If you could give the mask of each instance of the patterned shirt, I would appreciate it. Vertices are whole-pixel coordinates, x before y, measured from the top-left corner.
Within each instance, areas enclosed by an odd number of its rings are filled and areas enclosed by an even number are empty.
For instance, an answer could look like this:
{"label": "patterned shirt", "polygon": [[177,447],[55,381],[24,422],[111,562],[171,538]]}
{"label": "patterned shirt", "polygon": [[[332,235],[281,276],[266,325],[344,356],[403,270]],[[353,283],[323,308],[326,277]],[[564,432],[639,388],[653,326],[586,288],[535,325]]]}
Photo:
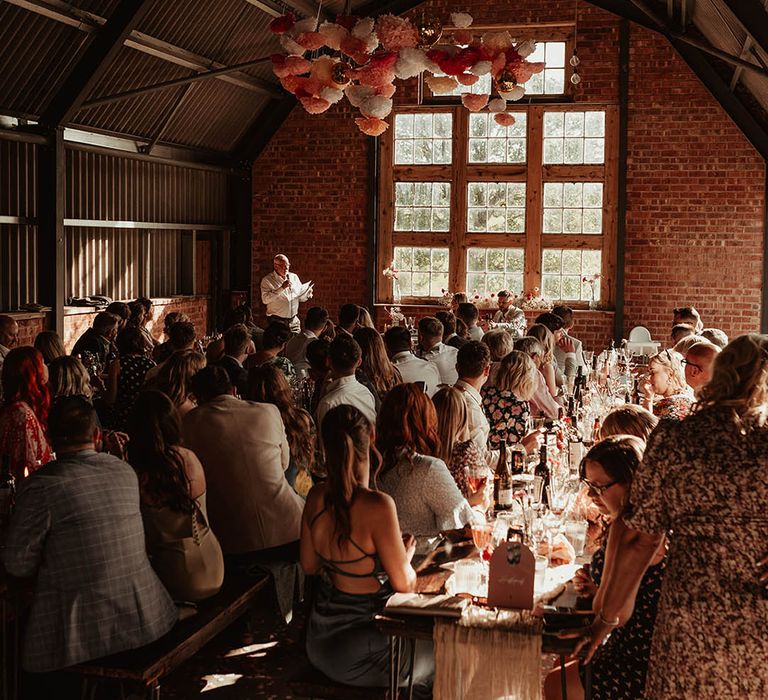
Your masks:
{"label": "patterned shirt", "polygon": [[661,420],[665,419],[679,421],[684,419],[690,414],[693,403],[693,399],[687,394],[680,393],[668,397],[664,397],[654,404],[653,409],[653,413]]}
{"label": "patterned shirt", "polygon": [[484,409],[490,425],[490,442],[493,449],[497,449],[501,440],[505,440],[507,444],[520,442],[529,430],[530,408],[528,402],[520,400],[511,391],[503,391],[495,387],[489,387],[482,390]]}

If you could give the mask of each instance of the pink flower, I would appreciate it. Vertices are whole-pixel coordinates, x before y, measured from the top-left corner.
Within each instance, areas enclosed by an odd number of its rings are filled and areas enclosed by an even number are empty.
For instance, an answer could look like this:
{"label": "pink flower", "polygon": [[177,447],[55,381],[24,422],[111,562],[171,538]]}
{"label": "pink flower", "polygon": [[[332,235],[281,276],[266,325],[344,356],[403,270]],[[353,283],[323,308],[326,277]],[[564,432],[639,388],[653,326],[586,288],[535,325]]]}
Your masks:
{"label": "pink flower", "polygon": [[494,114],[494,121],[501,126],[506,127],[512,126],[515,122],[514,116],[508,113],[504,112]]}
{"label": "pink flower", "polygon": [[479,112],[488,104],[489,95],[466,93],[462,93],[462,97],[461,97],[463,105],[471,112]]}
{"label": "pink flower", "polygon": [[415,48],[419,42],[419,33],[415,26],[407,19],[391,15],[382,15],[377,19],[376,26],[376,32],[382,46],[387,50],[398,51],[403,48]]}
{"label": "pink flower", "polygon": [[502,416],[502,412],[498,409],[493,412],[492,417],[494,421],[499,420]]}
{"label": "pink flower", "polygon": [[389,126],[389,124],[382,120],[374,118],[356,118],[355,122],[363,133],[367,135],[377,137],[384,133]]}

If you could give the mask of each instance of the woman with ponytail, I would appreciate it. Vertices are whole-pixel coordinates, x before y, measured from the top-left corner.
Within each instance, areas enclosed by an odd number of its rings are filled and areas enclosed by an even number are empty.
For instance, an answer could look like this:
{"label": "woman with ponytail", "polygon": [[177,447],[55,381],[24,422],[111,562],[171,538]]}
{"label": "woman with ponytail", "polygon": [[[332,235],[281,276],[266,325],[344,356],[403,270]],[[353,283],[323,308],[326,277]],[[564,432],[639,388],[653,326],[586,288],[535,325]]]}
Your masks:
{"label": "woman with ponytail", "polygon": [[0,410],[0,456],[10,455],[12,473],[18,480],[50,461],[53,457],[46,435],[48,411],[51,401],[48,386],[48,371],[40,352],[29,345],[11,350],[4,359],[1,375],[3,404]]}
{"label": "woman with ponytail", "polygon": [[[306,574],[320,576],[307,630],[307,653],[312,664],[336,682],[365,687],[386,687],[389,680],[388,640],[376,628],[373,617],[383,609],[392,592],[412,592],[417,577],[410,562],[415,550],[414,536],[401,534],[394,502],[389,496],[369,488],[371,467],[369,454],[379,455],[372,447],[373,427],[358,409],[347,404],[330,410],[323,419],[322,432],[327,480],[310,490],[302,520],[301,545],[301,564]],[[433,666],[431,645],[418,642],[416,650],[413,681],[421,689],[430,682]]]}

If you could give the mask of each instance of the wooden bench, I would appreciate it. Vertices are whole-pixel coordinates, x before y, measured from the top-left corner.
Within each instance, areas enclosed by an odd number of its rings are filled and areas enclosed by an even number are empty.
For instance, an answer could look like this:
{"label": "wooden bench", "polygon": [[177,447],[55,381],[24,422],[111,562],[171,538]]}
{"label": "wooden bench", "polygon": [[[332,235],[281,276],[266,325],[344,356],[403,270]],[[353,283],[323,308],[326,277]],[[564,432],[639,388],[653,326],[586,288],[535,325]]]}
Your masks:
{"label": "wooden bench", "polygon": [[83,691],[84,699],[94,695],[99,678],[126,681],[144,686],[147,698],[158,700],[160,693],[160,679],[198,652],[202,647],[237,619],[246,613],[253,601],[270,580],[269,576],[254,578],[228,574],[222,588],[218,594],[198,604],[198,612],[192,616],[178,622],[170,632],[154,642],[140,648],[97,659],[72,667],[66,670],[85,676]]}

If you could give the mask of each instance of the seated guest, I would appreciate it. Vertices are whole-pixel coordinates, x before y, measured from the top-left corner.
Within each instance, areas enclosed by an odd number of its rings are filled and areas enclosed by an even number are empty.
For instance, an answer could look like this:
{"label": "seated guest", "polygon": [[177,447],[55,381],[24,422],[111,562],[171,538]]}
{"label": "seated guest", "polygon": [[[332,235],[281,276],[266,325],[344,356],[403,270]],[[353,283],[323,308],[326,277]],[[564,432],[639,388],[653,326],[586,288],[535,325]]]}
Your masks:
{"label": "seated guest", "polygon": [[479,341],[483,335],[483,330],[478,325],[479,313],[477,307],[472,303],[467,302],[459,304],[456,314],[457,318],[465,323],[467,328],[466,335],[469,340]]}
{"label": "seated guest", "polygon": [[422,383],[422,389],[431,397],[437,390],[438,386],[441,382],[440,372],[437,366],[423,359],[418,358],[411,352],[411,335],[407,328],[400,326],[394,326],[386,331],[384,335],[384,341],[389,358],[400,373],[403,383]]}
{"label": "seated guest", "polygon": [[177,601],[200,601],[213,595],[221,589],[224,573],[224,562],[220,545],[208,524],[206,505],[206,481],[202,466],[193,451],[181,446],[181,427],[178,413],[170,399],[160,391],[146,391],[137,400],[128,419],[128,461],[137,473],[141,498],[141,513],[144,524],[147,550],[153,568],[168,591]]}
{"label": "seated guest", "polygon": [[400,372],[392,363],[388,357],[382,336],[374,328],[360,327],[352,335],[362,350],[361,365],[357,375],[358,381],[362,381],[369,389],[373,388],[377,411],[386,393],[396,385],[403,382]]}
{"label": "seated guest", "polygon": [[174,353],[161,367],[152,384],[152,388],[162,392],[170,398],[177,410],[181,419],[197,405],[191,392],[191,381],[193,376],[207,365],[205,356],[194,350],[182,350]]}
{"label": "seated guest", "polygon": [[245,396],[247,389],[247,382],[248,374],[244,364],[252,347],[252,343],[249,331],[244,324],[238,324],[229,328],[224,334],[224,353],[222,357],[216,364],[225,369],[232,384],[240,396]]}
{"label": "seated guest", "polygon": [[486,386],[494,385],[496,377],[501,361],[514,347],[514,341],[512,336],[507,330],[499,328],[494,328],[483,335],[482,342],[488,346],[491,354],[491,366]]}
{"label": "seated guest", "polygon": [[373,321],[372,317],[369,311],[366,307],[359,306],[358,323],[358,328],[366,328],[375,329],[375,325]]}
{"label": "seated guest", "polygon": [[689,348],[685,356],[684,365],[685,378],[688,385],[694,392],[697,396],[701,388],[710,382],[712,377],[714,361],[720,351],[719,347],[711,343],[705,341],[696,343]]}
{"label": "seated guest", "polygon": [[[584,361],[582,342],[570,334],[575,322],[575,316],[573,310],[569,307],[565,305],[557,305],[552,308],[552,313],[560,317],[563,321],[563,327],[564,337],[570,340],[573,345],[573,350],[575,362],[574,375],[580,366],[582,371],[585,376],[591,368],[587,367]],[[564,372],[567,363],[566,350],[567,344],[557,344],[554,352],[556,361],[559,367],[562,367]]]}
{"label": "seated guest", "polygon": [[130,317],[130,310],[127,303],[118,301],[110,303],[105,309],[106,312],[113,314],[119,318],[119,323],[118,332],[122,331],[126,326]]}
{"label": "seated guest", "polygon": [[248,369],[261,366],[265,364],[273,364],[281,371],[289,382],[294,380],[296,376],[296,371],[291,361],[281,354],[292,336],[290,328],[285,324],[279,321],[270,323],[265,330],[262,339],[262,348],[250,355],[246,364]]}
{"label": "seated guest", "polygon": [[423,359],[433,364],[438,370],[440,379],[439,383],[452,385],[457,381],[458,377],[456,370],[456,357],[458,352],[456,348],[446,345],[442,342],[443,326],[437,318],[429,316],[419,320],[418,326],[419,356]]}
{"label": "seated guest", "polygon": [[25,634],[21,666],[29,672],[48,672],[148,644],[168,632],[176,624],[177,609],[151,567],[145,550],[145,537],[140,514],[138,480],[131,466],[114,456],[96,451],[100,436],[93,407],[81,397],[65,397],[52,406],[48,429],[58,459],[32,475],[21,485],[2,554],[4,566],[12,576],[27,577],[36,575],[34,596]]}
{"label": "seated guest", "polygon": [[691,336],[695,334],[695,330],[692,325],[685,323],[682,323],[673,325],[671,332],[671,340],[673,346],[686,337]]}
{"label": "seated guest", "polygon": [[316,415],[317,406],[320,399],[327,389],[328,385],[331,380],[328,359],[329,350],[331,341],[327,341],[323,339],[318,339],[310,343],[307,348],[307,360],[310,366],[309,373],[309,377],[314,383],[313,393],[310,404],[310,411],[312,415]]}
{"label": "seated guest", "polygon": [[543,415],[551,419],[557,419],[559,412],[560,406],[552,397],[541,369],[543,359],[545,352],[543,344],[536,338],[532,336],[525,336],[514,342],[514,349],[526,353],[533,361],[538,371],[536,379],[537,385],[533,396],[529,401],[531,412],[535,416]]}
{"label": "seated guest", "polygon": [[460,528],[474,520],[475,516],[471,507],[460,491],[444,462],[435,456],[438,449],[437,418],[433,402],[415,384],[407,383],[395,387],[384,400],[376,428],[376,445],[382,456],[382,465],[377,477],[377,486],[394,499],[401,530],[411,533],[417,538],[417,553],[423,553],[429,549],[428,538],[434,537],[442,530]]}
{"label": "seated guest", "polygon": [[484,456],[469,436],[469,428],[467,408],[462,393],[454,387],[442,387],[433,398],[437,418],[438,448],[435,455],[445,463],[460,490],[471,506],[483,506],[485,502],[485,489],[471,490],[467,476],[467,468],[488,469],[487,486],[491,486],[494,474],[487,465]]}
{"label": "seated guest", "polygon": [[93,393],[88,373],[81,361],[77,357],[64,355],[52,361],[48,367],[49,379],[49,386],[52,402],[63,396],[79,396],[91,403]]}
{"label": "seated guest", "polygon": [[[253,324],[251,307],[245,304],[242,304],[228,311],[225,315],[223,325],[224,331],[236,325],[240,324],[245,325],[249,332],[254,345],[254,349],[261,348],[261,341],[264,331]],[[210,342],[205,350],[208,364],[212,364],[219,361],[224,354],[224,340],[223,336]]]}
{"label": "seated guest", "polygon": [[10,350],[3,364],[1,377],[3,402],[0,411],[0,455],[9,455],[11,472],[17,480],[38,469],[53,458],[46,434],[48,413],[51,401],[49,389],[47,385],[48,371],[39,352],[30,346],[23,346]]}
{"label": "seated guest", "polygon": [[103,402],[112,409],[108,420],[109,426],[115,430],[124,431],[129,413],[145,382],[146,373],[156,364],[146,355],[146,340],[138,328],[130,325],[117,337],[118,358],[112,362],[108,370],[107,389]]}
{"label": "seated guest", "polygon": [[372,392],[357,380],[355,374],[361,363],[361,349],[357,342],[348,334],[342,333],[334,338],[329,347],[327,360],[330,371],[329,377],[330,381],[325,384],[324,392],[319,400],[316,412],[316,425],[321,429],[324,416],[330,409],[343,404],[355,406],[374,425],[376,418],[375,399]]}
{"label": "seated guest", "polygon": [[195,453],[202,463],[206,478],[209,521],[220,542],[225,554],[250,554],[256,552],[261,559],[297,559],[301,514],[304,502],[285,480],[285,472],[289,465],[290,451],[279,409],[271,404],[239,400],[233,394],[233,387],[222,367],[209,366],[197,373],[192,379],[192,389],[200,405],[185,416],[183,422],[184,444]]}
{"label": "seated guest", "polygon": [[693,402],[692,397],[688,389],[680,355],[674,351],[665,350],[651,358],[648,367],[648,373],[641,387],[643,395],[642,405],[661,419],[676,420],[681,420],[690,414]]}
{"label": "seated guest", "polygon": [[688,324],[692,326],[695,332],[698,332],[704,328],[699,312],[694,307],[691,306],[687,307],[680,307],[673,309],[673,326],[679,324]]}
{"label": "seated guest", "polygon": [[150,357],[156,344],[154,339],[145,327],[148,320],[145,304],[137,300],[128,303],[130,316],[124,329],[120,331],[122,333],[125,329],[134,328],[141,334],[144,344],[146,354]]}
{"label": "seated guest", "polygon": [[701,342],[709,342],[702,336],[693,334],[684,337],[676,343],[672,349],[679,354],[684,357],[692,346]]}
{"label": "seated guest", "polygon": [[314,424],[309,414],[304,410],[294,405],[290,386],[279,368],[268,363],[250,370],[247,398],[251,401],[272,404],[279,408],[290,450],[290,459],[289,466],[285,473],[285,477],[290,485],[295,488],[297,474],[302,473],[306,479],[311,473],[314,459],[316,437]]}
{"label": "seated guest", "polygon": [[159,364],[147,372],[145,382],[152,382],[161,370],[163,365],[171,356],[175,352],[191,350],[195,349],[196,334],[194,325],[189,321],[178,320],[169,327],[167,333],[168,337],[168,341],[156,347],[153,356]]}
{"label": "seated guest", "polygon": [[[147,328],[147,324],[153,320],[153,314],[154,308],[152,300],[146,297],[138,297],[135,302],[141,304],[144,310],[144,314],[141,322],[140,329],[150,350],[153,350],[155,346],[159,345],[159,341],[155,338]],[[132,318],[133,316],[133,310],[131,309]],[[131,308],[129,303],[129,309]]]}
{"label": "seated guest", "polygon": [[339,321],[336,327],[336,334],[346,334],[351,336],[357,327],[361,308],[354,304],[344,304],[339,311]]}
{"label": "seated guest", "polygon": [[171,329],[175,324],[182,323],[188,324],[192,327],[193,333],[190,346],[194,343],[194,326],[188,316],[181,312],[170,312],[164,317],[163,324],[163,333],[167,340],[155,346],[153,350],[152,356],[154,360],[158,365],[165,361],[175,350],[182,349],[190,349],[186,347],[174,347],[171,343]]}
{"label": "seated guest", "polygon": [[470,436],[486,459],[490,464],[491,454],[488,448],[488,440],[490,432],[490,427],[483,408],[480,391],[487,380],[490,369],[490,352],[487,346],[477,341],[471,341],[460,349],[457,356],[457,371],[459,378],[455,386],[462,394],[467,407],[468,421]]}
{"label": "seated guest", "polygon": [[458,315],[458,309],[461,303],[467,303],[468,299],[467,294],[462,292],[458,292],[453,294],[451,299],[450,310],[454,315]]}
{"label": "seated guest", "polygon": [[94,318],[92,327],[86,330],[82,336],[78,339],[73,348],[71,354],[75,356],[81,356],[85,353],[90,353],[98,363],[99,372],[105,371],[118,354],[114,341],[117,336],[120,318],[112,313],[100,312]]}
{"label": "seated guest", "polygon": [[[631,617],[621,626],[613,630],[610,637],[595,654],[591,666],[591,698],[598,700],[632,700],[643,697],[653,634],[666,563],[666,547],[662,545],[657,551],[643,577]],[[632,436],[618,435],[603,440],[590,449],[580,467],[582,480],[588,488],[590,498],[608,520],[614,522],[621,517],[629,497],[630,487],[644,451],[644,441]],[[602,538],[603,544],[592,558],[589,574],[583,569],[577,573],[574,584],[582,597],[593,598],[598,594],[606,560],[607,532]],[[577,660],[566,664],[568,698],[584,697],[584,666]],[[545,697],[549,700],[562,700],[560,670],[559,666],[548,675],[545,684]]]}
{"label": "seated guest", "polygon": [[603,440],[609,437],[619,435],[631,435],[639,438],[645,442],[658,424],[658,418],[649,411],[641,406],[634,404],[625,404],[614,409],[604,418],[600,431],[599,439]]}
{"label": "seated guest", "polygon": [[305,316],[303,331],[293,336],[287,341],[284,352],[285,358],[291,362],[297,372],[309,371],[309,364],[306,357],[306,349],[309,344],[321,336],[329,319],[328,311],[321,307],[316,306],[309,308]]}
{"label": "seated guest", "polygon": [[470,341],[467,324],[460,318],[456,318],[455,327],[456,325],[456,334],[462,343],[463,344]]}
{"label": "seated guest", "polygon": [[721,349],[725,348],[729,341],[728,336],[722,330],[715,328],[705,328],[700,333],[701,336]]}
{"label": "seated guest", "polygon": [[55,331],[42,331],[35,336],[34,347],[42,354],[45,364],[48,365],[55,359],[67,355],[60,337]]}
{"label": "seated guest", "polygon": [[[547,312],[539,315],[536,319],[535,325],[544,325],[553,335],[553,368],[555,372],[556,387],[563,386],[566,377],[576,376],[578,363],[576,358],[574,341],[566,333],[564,319],[556,314]],[[539,336],[535,333],[531,333],[529,329],[529,335]],[[558,347],[561,352],[557,353]]]}
{"label": "seated guest", "polygon": [[458,349],[468,341],[464,338],[459,336],[456,331],[456,324],[457,320],[453,313],[449,311],[437,311],[434,316],[441,322],[443,329],[443,337],[442,339],[444,344]]}
{"label": "seated guest", "polygon": [[498,292],[497,299],[498,309],[492,317],[492,321],[496,328],[500,328],[509,332],[513,339],[521,337],[525,335],[527,324],[524,312],[513,304],[514,300],[512,294],[506,290],[502,290]]}
{"label": "seated guest", "polygon": [[[532,325],[528,331],[528,335],[537,339],[542,344],[543,352],[539,366],[539,370],[544,378],[549,392],[552,397],[558,396],[558,377],[559,369],[554,357],[555,343],[555,336],[548,327],[543,324],[536,323]],[[564,376],[560,372],[561,384]]]}
{"label": "seated guest", "polygon": [[[329,410],[322,427],[323,441],[328,446],[326,455],[327,479],[314,487],[309,494],[302,518],[301,535],[301,565],[307,575],[320,575],[307,626],[306,649],[310,663],[335,682],[364,687],[383,687],[389,684],[389,640],[377,627],[373,617],[382,611],[392,592],[413,592],[417,577],[410,563],[416,543],[412,534],[401,534],[395,504],[387,494],[370,489],[370,460],[373,425],[354,406],[342,405]],[[415,642],[414,682],[416,689],[429,681],[433,668],[431,644],[422,642]]]}
{"label": "seated guest", "polygon": [[490,426],[490,444],[492,449],[498,449],[500,440],[505,440],[507,444],[521,443],[528,453],[535,453],[541,445],[542,437],[540,430],[529,431],[531,416],[529,402],[536,389],[538,372],[532,359],[522,351],[513,350],[502,359],[495,386],[484,387],[481,393],[486,416]]}

